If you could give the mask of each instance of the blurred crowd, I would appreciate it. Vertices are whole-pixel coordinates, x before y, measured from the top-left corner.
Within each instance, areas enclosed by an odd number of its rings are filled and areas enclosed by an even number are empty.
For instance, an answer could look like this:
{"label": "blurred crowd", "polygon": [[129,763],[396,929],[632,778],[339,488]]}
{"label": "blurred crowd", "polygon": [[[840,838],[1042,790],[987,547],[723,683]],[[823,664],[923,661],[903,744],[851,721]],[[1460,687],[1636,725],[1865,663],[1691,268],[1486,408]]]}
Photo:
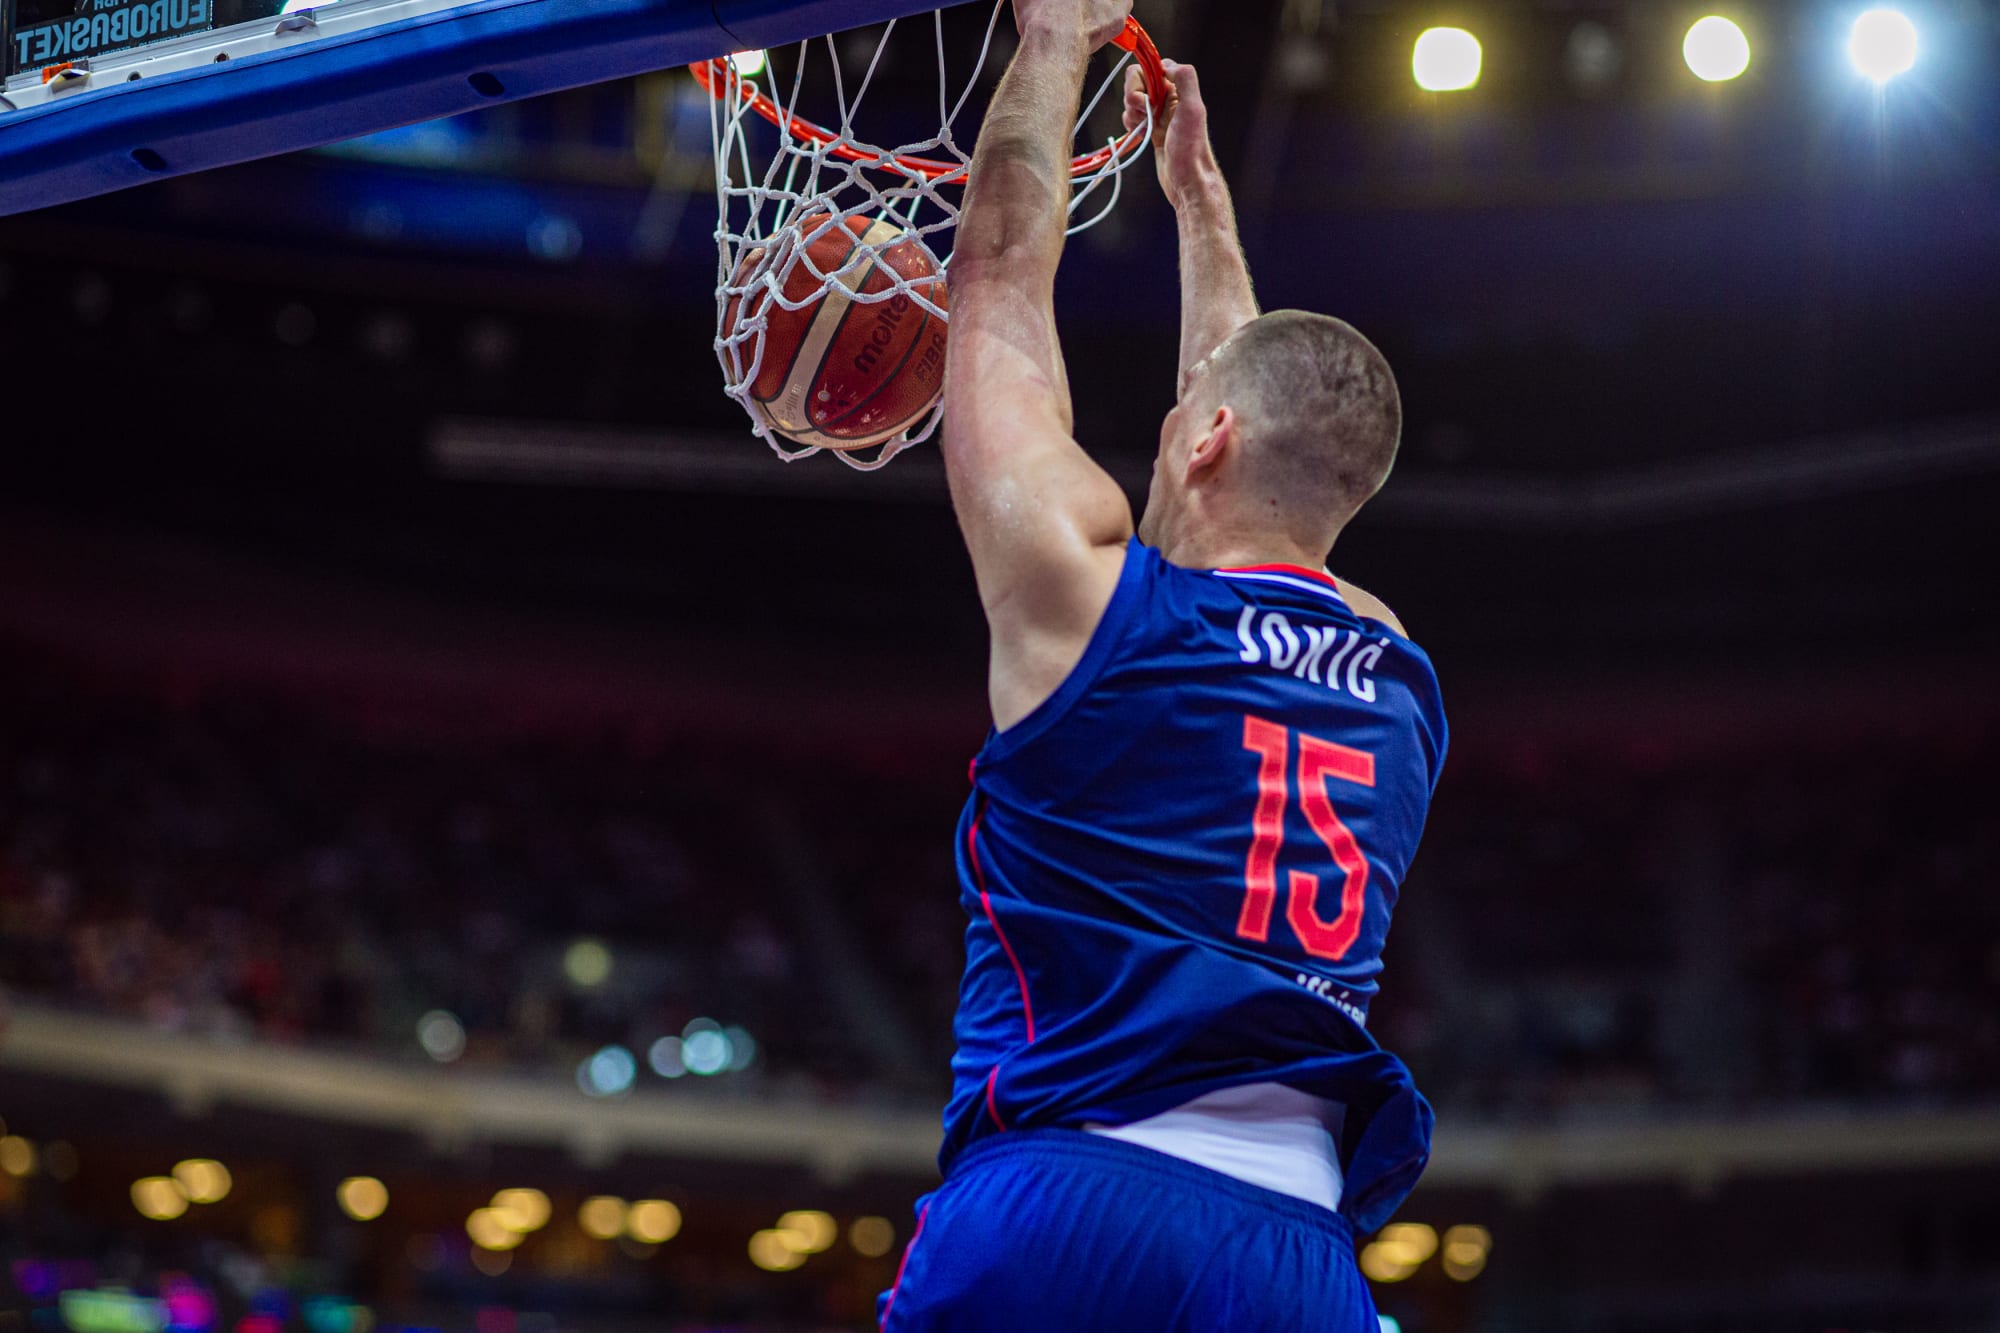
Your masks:
{"label": "blurred crowd", "polygon": [[[754,1036],[714,1085],[931,1099],[943,1075],[961,950],[949,835],[963,783],[815,771],[690,748],[641,751],[617,735],[519,744],[374,734],[299,706],[239,697],[106,698],[46,676],[18,685],[0,719],[0,986],[25,999],[126,1015],[163,1028],[343,1045],[410,1060],[446,1058],[536,1068],[570,1066],[610,1042],[638,1053],[704,1018]],[[1440,1103],[1504,1115],[1573,1105],[1973,1096],[2000,1092],[2000,819],[1981,793],[1992,749],[1914,745],[1890,754],[1793,753],[1777,759],[1655,771],[1609,761],[1448,774],[1391,938],[1374,1027]],[[464,1042],[420,1040],[424,1016],[444,1012]]]}

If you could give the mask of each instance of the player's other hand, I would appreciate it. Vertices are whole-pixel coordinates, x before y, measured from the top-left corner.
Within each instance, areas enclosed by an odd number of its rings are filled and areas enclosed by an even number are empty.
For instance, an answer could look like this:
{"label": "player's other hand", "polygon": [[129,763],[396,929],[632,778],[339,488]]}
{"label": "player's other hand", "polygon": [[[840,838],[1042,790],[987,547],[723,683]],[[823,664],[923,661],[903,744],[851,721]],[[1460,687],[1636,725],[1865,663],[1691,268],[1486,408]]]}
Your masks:
{"label": "player's other hand", "polygon": [[[1207,111],[1193,65],[1163,59],[1168,85],[1164,109],[1155,114],[1153,155],[1161,186],[1170,203],[1178,209],[1188,193],[1205,174],[1218,172],[1210,142]],[[1124,124],[1129,131],[1144,122],[1148,98],[1143,74],[1136,64],[1126,70]]]}
{"label": "player's other hand", "polygon": [[1109,42],[1122,31],[1131,9],[1131,0],[1014,0],[1013,7],[1018,31],[1024,34],[1039,23],[1060,24],[1066,31],[1080,25],[1087,37],[1089,50],[1094,52]]}

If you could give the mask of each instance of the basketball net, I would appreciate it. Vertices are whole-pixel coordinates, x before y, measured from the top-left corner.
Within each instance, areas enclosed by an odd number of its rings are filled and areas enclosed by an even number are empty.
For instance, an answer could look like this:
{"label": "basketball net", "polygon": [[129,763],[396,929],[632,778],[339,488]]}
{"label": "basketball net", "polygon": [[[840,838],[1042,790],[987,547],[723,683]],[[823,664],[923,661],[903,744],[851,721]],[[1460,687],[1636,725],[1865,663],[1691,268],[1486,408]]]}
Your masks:
{"label": "basketball net", "polygon": [[[804,309],[838,284],[847,298],[867,305],[904,297],[946,323],[949,312],[934,298],[939,277],[906,278],[889,262],[876,263],[882,252],[915,238],[936,261],[936,272],[948,281],[951,241],[972,156],[953,133],[985,66],[1005,0],[996,0],[972,68],[955,94],[948,76],[943,12],[933,12],[940,128],[933,135],[891,148],[870,142],[857,127],[857,115],[899,24],[892,20],[882,31],[864,70],[845,70],[833,35],[798,43],[782,72],[775,57],[758,73],[744,73],[733,56],[689,67],[711,98],[711,136],[717,173],[718,241],[716,349],[728,392],[748,413],[754,430],[786,462],[822,451],[823,446],[797,445],[772,431],[749,394],[761,368],[771,311]],[[1117,57],[1077,117],[1077,135],[1107,94],[1119,89],[1126,64],[1139,61],[1151,93],[1144,122],[1073,159],[1070,236],[1102,222],[1119,200],[1123,174],[1151,144],[1154,116],[1167,88],[1158,53],[1142,28],[1130,18],[1114,44]],[[853,247],[837,269],[821,272],[808,242],[855,217],[891,222],[897,234]],[[851,467],[872,471],[935,432],[942,412],[942,398],[923,417],[864,459],[849,450],[829,450]],[[829,62],[837,117],[826,122],[807,119],[798,105],[817,51]],[[815,285],[802,296],[786,297],[785,290],[804,267]],[[872,268],[886,283],[870,278],[865,292],[856,277]],[[801,236],[801,224],[813,219],[813,237]]]}

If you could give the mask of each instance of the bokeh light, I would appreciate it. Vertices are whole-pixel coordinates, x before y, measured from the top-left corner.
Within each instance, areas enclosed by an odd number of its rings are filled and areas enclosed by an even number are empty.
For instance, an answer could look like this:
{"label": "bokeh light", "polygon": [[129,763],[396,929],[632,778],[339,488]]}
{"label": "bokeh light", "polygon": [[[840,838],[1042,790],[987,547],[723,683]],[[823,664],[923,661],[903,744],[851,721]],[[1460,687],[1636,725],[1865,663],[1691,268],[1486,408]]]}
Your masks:
{"label": "bokeh light", "polygon": [[626,1234],[633,1240],[649,1246],[669,1241],[679,1233],[683,1221],[680,1209],[670,1201],[657,1199],[635,1201],[630,1208],[625,1221]]}
{"label": "bokeh light", "polygon": [[432,1059],[442,1063],[449,1063],[458,1059],[464,1052],[466,1041],[464,1028],[456,1016],[444,1010],[432,1010],[422,1016],[417,1023],[417,1036],[420,1046]]}
{"label": "bokeh light", "polygon": [[1419,35],[1413,47],[1412,74],[1419,87],[1432,92],[1459,91],[1475,86],[1481,73],[1482,53],[1480,43],[1469,31],[1459,28],[1443,27],[1429,29]]}
{"label": "bokeh light", "polygon": [[189,1203],[178,1182],[170,1176],[155,1176],[142,1178],[134,1182],[130,1191],[132,1202],[141,1215],[151,1220],[166,1221],[178,1218],[187,1212]]}
{"label": "bokeh light", "polygon": [[753,1263],[762,1270],[773,1272],[790,1271],[803,1265],[807,1256],[790,1246],[783,1232],[775,1229],[757,1231],[750,1239],[747,1250]]}
{"label": "bokeh light", "polygon": [[1857,71],[1879,85],[1913,68],[1918,54],[1918,35],[1913,22],[1898,10],[1878,7],[1859,15],[1852,25],[1847,49],[1850,62]]}
{"label": "bokeh light", "polygon": [[80,1161],[74,1147],[66,1141],[56,1140],[45,1145],[41,1152],[41,1165],[45,1166],[51,1176],[59,1182],[66,1182],[75,1178],[80,1169]]}
{"label": "bokeh light", "polygon": [[475,1248],[470,1255],[472,1266],[483,1275],[489,1277],[499,1277],[508,1271],[512,1263],[512,1254],[506,1250]]}
{"label": "bokeh light", "polygon": [[552,1207],[548,1196],[539,1189],[518,1187],[500,1190],[493,1196],[489,1206],[505,1225],[517,1232],[524,1234],[538,1230],[546,1224],[551,1215]]}
{"label": "bokeh light", "polygon": [[729,1044],[730,1052],[726,1067],[729,1072],[739,1072],[748,1068],[755,1062],[758,1046],[756,1040],[747,1030],[739,1026],[730,1026],[723,1029],[722,1034]]}
{"label": "bokeh light", "polygon": [[23,1136],[8,1135],[0,1138],[0,1173],[15,1177],[27,1177],[35,1171],[37,1163],[37,1155],[33,1144]]}
{"label": "bokeh light", "polygon": [[609,1045],[599,1050],[579,1065],[576,1077],[579,1088],[587,1095],[599,1098],[618,1096],[630,1091],[637,1073],[637,1062],[631,1051],[620,1045]]}
{"label": "bokeh light", "polygon": [[818,1254],[831,1247],[838,1234],[837,1224],[829,1214],[818,1210],[792,1210],[779,1217],[776,1229],[787,1245],[803,1254]]}
{"label": "bokeh light", "polygon": [[571,984],[582,989],[592,989],[602,985],[610,978],[613,970],[613,956],[605,944],[595,938],[581,938],[568,945],[563,957],[564,972]]}
{"label": "bokeh light", "polygon": [[849,1243],[855,1251],[865,1257],[874,1258],[886,1255],[894,1248],[895,1232],[893,1225],[885,1218],[878,1216],[863,1216],[855,1220],[851,1225],[848,1233]]}
{"label": "bokeh light", "polygon": [[382,1216],[388,1206],[389,1192],[379,1179],[367,1176],[356,1176],[344,1179],[336,1189],[336,1200],[347,1216],[357,1221],[371,1221]]}
{"label": "bokeh light", "polygon": [[1445,1274],[1454,1281],[1467,1282],[1478,1276],[1487,1263],[1491,1247],[1491,1234],[1482,1226],[1466,1224],[1452,1227],[1445,1232],[1442,1245],[1442,1264]]}
{"label": "bokeh light", "polygon": [[1420,1265],[1406,1260],[1398,1249],[1392,1246],[1385,1247],[1381,1241],[1375,1241],[1364,1247],[1359,1257],[1359,1266],[1366,1277],[1377,1283],[1394,1283],[1402,1281],[1413,1275]]}
{"label": "bokeh light", "polygon": [[728,1067],[732,1056],[731,1043],[718,1026],[684,1034],[682,1041],[682,1058],[689,1072],[702,1076],[710,1076],[720,1073]]}
{"label": "bokeh light", "polygon": [[171,1173],[189,1202],[199,1204],[210,1204],[218,1202],[227,1196],[233,1185],[232,1176],[223,1164],[213,1159],[188,1159],[177,1163]]}
{"label": "bokeh light", "polygon": [[737,74],[745,78],[752,78],[763,72],[768,62],[767,51],[760,49],[733,53],[729,59]]}
{"label": "bokeh light", "polygon": [[587,1198],[579,1208],[578,1217],[579,1226],[587,1235],[600,1240],[614,1239],[624,1232],[628,1210],[627,1202],[617,1196],[601,1196]]}
{"label": "bokeh light", "polygon": [[1697,20],[1689,29],[1683,42],[1683,55],[1688,68],[1700,79],[1710,82],[1734,80],[1747,70],[1751,54],[1747,37],[1736,23],[1726,17],[1710,15]]}
{"label": "bokeh light", "polygon": [[1438,1234],[1431,1226],[1421,1223],[1394,1223],[1382,1228],[1375,1243],[1383,1248],[1385,1256],[1398,1263],[1414,1266],[1420,1265],[1437,1252],[1439,1244]]}
{"label": "bokeh light", "polygon": [[466,1233],[476,1246],[489,1250],[509,1250],[521,1244],[525,1236],[508,1224],[508,1219],[497,1209],[487,1207],[476,1210],[468,1216],[465,1226]]}
{"label": "bokeh light", "polygon": [[648,1051],[648,1063],[655,1073],[665,1078],[675,1079],[685,1076],[688,1071],[682,1055],[682,1039],[676,1036],[664,1036],[653,1042]]}

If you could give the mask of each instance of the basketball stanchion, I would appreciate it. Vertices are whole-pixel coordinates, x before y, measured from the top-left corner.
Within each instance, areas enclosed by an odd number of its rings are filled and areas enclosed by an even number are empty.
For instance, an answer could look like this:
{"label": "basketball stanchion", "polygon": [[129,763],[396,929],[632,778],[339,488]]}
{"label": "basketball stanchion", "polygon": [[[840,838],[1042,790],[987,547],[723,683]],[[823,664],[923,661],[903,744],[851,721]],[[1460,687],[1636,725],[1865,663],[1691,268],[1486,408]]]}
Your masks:
{"label": "basketball stanchion", "polygon": [[[972,155],[954,133],[988,58],[1005,3],[999,0],[985,23],[977,56],[955,96],[947,74],[944,10],[931,14],[937,61],[937,132],[914,142],[886,148],[863,138],[855,119],[899,25],[886,24],[857,80],[841,67],[841,45],[831,36],[797,44],[783,74],[773,58],[755,75],[728,56],[689,67],[711,98],[711,133],[717,176],[717,352],[728,392],[747,412],[754,432],[787,462],[826,449],[856,469],[873,470],[933,433],[938,424],[949,307],[950,244]],[[1148,148],[1168,84],[1157,51],[1142,27],[1130,18],[1111,46],[1115,59],[1078,117],[1077,133],[1135,60],[1151,93],[1145,122],[1082,151],[1072,160],[1071,235],[1101,221],[1119,201],[1123,174]],[[823,123],[802,113],[801,100],[827,81],[836,117]],[[820,50],[831,69],[817,69]]]}

